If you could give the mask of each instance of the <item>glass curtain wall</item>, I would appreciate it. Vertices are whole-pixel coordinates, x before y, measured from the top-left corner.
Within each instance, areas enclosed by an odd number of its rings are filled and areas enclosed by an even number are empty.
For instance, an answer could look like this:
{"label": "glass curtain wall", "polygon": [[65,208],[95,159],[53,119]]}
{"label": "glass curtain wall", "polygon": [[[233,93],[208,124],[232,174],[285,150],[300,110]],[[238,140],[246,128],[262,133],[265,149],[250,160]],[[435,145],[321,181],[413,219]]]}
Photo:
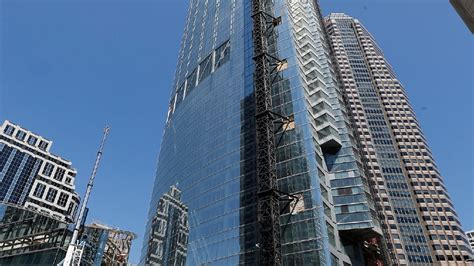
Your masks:
{"label": "glass curtain wall", "polygon": [[[258,264],[260,251],[257,215],[257,195],[254,78],[251,0],[191,0],[180,50],[175,78],[170,99],[167,123],[163,137],[142,250],[141,265],[151,258],[167,265],[166,259],[173,255],[168,247],[175,242],[172,237],[161,239],[166,235],[175,236],[171,228],[161,226],[179,227],[179,218],[170,215],[186,216],[186,247],[184,256],[180,255],[179,265],[198,265],[210,263],[218,265]],[[343,143],[347,148],[340,155],[354,157],[349,136],[339,135],[338,129],[346,127],[338,112],[334,121],[320,117],[324,127],[318,127],[312,108],[317,99],[328,98],[327,108],[329,113],[334,113],[331,103],[334,93],[327,92],[329,79],[335,79],[333,69],[321,62],[329,60],[329,54],[322,40],[320,44],[297,42],[299,19],[295,14],[301,11],[319,25],[319,30],[313,33],[313,38],[325,40],[315,1],[305,1],[301,7],[291,0],[267,1],[275,17],[281,17],[281,22],[269,35],[269,53],[283,62],[271,76],[273,112],[294,118],[292,122],[276,132],[278,146],[276,150],[278,189],[296,196],[298,202],[289,205],[296,208],[284,209],[280,218],[283,261],[284,265],[328,265],[349,262],[349,258],[342,253],[329,180],[334,177],[327,165],[342,171],[341,160],[333,156],[330,163],[326,163],[325,152],[337,152]],[[357,182],[355,192],[361,195],[361,209],[366,215],[350,217],[364,227],[373,227],[371,209],[363,182],[360,177],[353,176]],[[302,50],[309,50],[304,45],[313,46],[321,60],[311,67],[314,73],[323,73],[319,79],[302,69]],[[308,92],[308,83],[319,81],[319,89]],[[357,168],[357,158],[352,158],[353,166]],[[172,196],[172,191],[179,191],[179,197]]]}

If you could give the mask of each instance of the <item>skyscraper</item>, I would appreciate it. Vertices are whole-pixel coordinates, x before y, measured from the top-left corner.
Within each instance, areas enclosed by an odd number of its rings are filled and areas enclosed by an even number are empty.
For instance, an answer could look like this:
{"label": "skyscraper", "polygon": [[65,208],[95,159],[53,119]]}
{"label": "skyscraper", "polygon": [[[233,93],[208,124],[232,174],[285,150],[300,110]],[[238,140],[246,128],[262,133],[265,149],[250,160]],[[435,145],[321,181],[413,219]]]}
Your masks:
{"label": "skyscraper", "polygon": [[[173,265],[198,265],[213,263],[225,265],[266,263],[272,261],[286,265],[325,265],[381,263],[381,243],[377,242],[382,233],[364,167],[337,82],[337,76],[331,62],[329,44],[326,36],[322,17],[316,1],[272,0],[191,0],[185,25],[171,97],[165,131],[163,136],[142,251],[141,265],[151,259],[167,258],[174,253],[161,249],[174,241],[175,233],[160,233],[158,225],[176,219],[165,215],[163,210],[174,210],[176,214],[187,212],[187,249],[180,249],[180,262]],[[179,199],[171,192],[179,190]]]}
{"label": "skyscraper", "polygon": [[342,83],[342,88],[362,146],[366,164],[369,168],[371,185],[375,188],[376,202],[383,213],[381,221],[392,264],[410,265],[416,263],[445,265],[449,264],[464,265],[471,255],[468,243],[442,179],[409,101],[405,90],[393,71],[373,37],[359,21],[344,14],[330,14],[325,21]]}
{"label": "skyscraper", "polygon": [[75,182],[76,171],[70,162],[50,152],[52,141],[46,139],[36,134],[6,120],[0,128],[0,202],[10,204],[20,205],[25,207],[67,222],[72,221],[80,201],[79,196],[75,190]]}

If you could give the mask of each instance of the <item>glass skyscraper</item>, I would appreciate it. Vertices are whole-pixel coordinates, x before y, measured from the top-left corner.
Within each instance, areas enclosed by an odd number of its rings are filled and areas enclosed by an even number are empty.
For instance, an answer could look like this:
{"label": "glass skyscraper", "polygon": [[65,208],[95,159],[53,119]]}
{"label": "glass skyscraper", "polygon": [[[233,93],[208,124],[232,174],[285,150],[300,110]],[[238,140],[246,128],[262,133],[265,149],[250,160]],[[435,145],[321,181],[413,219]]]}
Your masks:
{"label": "glass skyscraper", "polygon": [[375,188],[375,199],[381,213],[381,221],[391,265],[439,265],[468,265],[472,253],[440,174],[404,89],[372,36],[358,20],[343,14],[332,14],[325,19],[327,31],[330,39],[342,82],[342,88],[362,146],[365,161],[370,173],[369,177],[371,185]]}
{"label": "glass skyscraper", "polygon": [[[253,2],[249,0],[191,0],[187,17],[173,85],[165,131],[163,136],[142,251],[141,264],[154,262],[166,265],[216,265],[259,264],[266,247],[262,245],[258,219],[257,196],[256,127],[255,71],[253,45]],[[294,196],[288,208],[282,208],[280,217],[281,249],[283,265],[363,265],[367,263],[377,265],[381,260],[383,244],[379,240],[382,233],[358,146],[338,84],[336,72],[331,62],[330,48],[317,1],[276,0],[266,2],[265,11],[275,17],[274,24],[268,34],[268,52],[272,58],[280,58],[279,63],[273,70],[270,78],[273,113],[293,118],[280,128],[275,124],[277,147],[275,151],[278,189]],[[280,207],[290,200],[282,196]]]}

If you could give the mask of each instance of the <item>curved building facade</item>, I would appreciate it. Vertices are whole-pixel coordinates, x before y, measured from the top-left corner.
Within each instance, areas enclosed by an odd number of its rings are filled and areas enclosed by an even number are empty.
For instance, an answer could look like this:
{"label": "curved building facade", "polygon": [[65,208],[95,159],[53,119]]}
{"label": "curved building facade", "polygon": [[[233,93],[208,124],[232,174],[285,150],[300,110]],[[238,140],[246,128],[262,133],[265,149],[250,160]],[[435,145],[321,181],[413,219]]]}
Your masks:
{"label": "curved building facade", "polygon": [[[218,265],[259,264],[262,247],[257,211],[256,120],[252,25],[252,0],[191,0],[185,26],[160,154],[142,250],[141,264],[152,263],[164,265]],[[276,18],[275,25],[269,33],[268,51],[272,57],[280,59],[271,76],[273,112],[293,119],[282,127],[275,126],[278,189],[292,195],[298,199],[281,210],[280,223],[282,261],[284,265],[341,265],[345,263],[364,264],[364,258],[353,255],[364,248],[361,244],[379,236],[380,230],[365,173],[351,129],[330,57],[328,44],[317,3],[312,1],[277,0],[267,2],[264,9]],[[340,208],[344,202],[351,202],[351,207]],[[281,202],[289,199],[282,197]]]}

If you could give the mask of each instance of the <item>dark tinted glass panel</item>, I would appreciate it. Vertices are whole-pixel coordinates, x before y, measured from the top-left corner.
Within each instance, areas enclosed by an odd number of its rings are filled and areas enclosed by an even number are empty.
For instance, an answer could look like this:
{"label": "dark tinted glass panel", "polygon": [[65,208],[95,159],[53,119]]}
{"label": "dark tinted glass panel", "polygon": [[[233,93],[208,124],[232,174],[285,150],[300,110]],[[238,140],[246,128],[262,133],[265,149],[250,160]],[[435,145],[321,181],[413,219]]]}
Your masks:
{"label": "dark tinted glass panel", "polygon": [[17,130],[16,138],[21,141],[23,141],[25,139],[26,135],[27,134],[23,131],[19,130],[18,132]]}
{"label": "dark tinted glass panel", "polygon": [[41,198],[42,198],[43,195],[46,187],[44,184],[38,183],[36,187],[33,195],[36,197]]}
{"label": "dark tinted glass panel", "polygon": [[176,102],[175,106],[177,107],[183,100],[184,92],[184,84],[182,84],[178,89],[176,93]]}
{"label": "dark tinted glass panel", "polygon": [[230,55],[230,41],[228,41],[226,42],[218,48],[216,49],[215,60],[215,69],[219,68],[221,66],[227,62],[229,61]]}
{"label": "dark tinted glass panel", "polygon": [[12,126],[8,125],[7,125],[4,130],[4,133],[10,136],[13,134],[14,130],[14,128]]}
{"label": "dark tinted glass panel", "polygon": [[28,139],[28,144],[35,146],[34,145],[36,144],[37,140],[38,139],[34,136],[29,136]]}
{"label": "dark tinted glass panel", "polygon": [[199,66],[199,82],[203,81],[206,78],[211,74],[212,70],[212,54],[211,54],[202,61]]}
{"label": "dark tinted glass panel", "polygon": [[197,74],[197,70],[194,70],[190,75],[187,80],[187,85],[186,94],[188,94],[195,88],[196,84]]}

